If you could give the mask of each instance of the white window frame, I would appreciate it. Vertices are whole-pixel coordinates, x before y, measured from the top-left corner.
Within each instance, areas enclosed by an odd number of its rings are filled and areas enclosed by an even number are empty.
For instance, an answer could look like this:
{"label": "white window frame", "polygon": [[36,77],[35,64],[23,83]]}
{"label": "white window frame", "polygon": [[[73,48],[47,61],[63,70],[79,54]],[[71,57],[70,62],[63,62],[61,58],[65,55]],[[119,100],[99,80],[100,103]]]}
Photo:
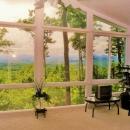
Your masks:
{"label": "white window frame", "polygon": [[[77,86],[86,86],[85,90],[86,94],[85,93],[86,96],[91,94],[92,92],[92,85],[99,84],[109,84],[116,83],[120,80],[112,79],[103,79],[99,80],[99,79],[96,80],[92,78],[93,76],[93,55],[92,51],[93,47],[93,39],[94,35],[103,35],[111,37],[113,36],[120,37],[124,37],[128,38],[130,35],[127,33],[112,32],[100,31],[94,31],[93,26],[93,19],[94,15],[96,15],[100,17],[110,21],[118,24],[119,25],[123,26],[128,29],[128,28],[126,25],[119,22],[101,14],[87,8],[83,7],[79,4],[79,6],[75,1],[75,7],[78,7],[82,9],[86,12],[87,16],[87,28],[83,29],[77,28],[57,27],[51,26],[44,26],[43,23],[43,16],[43,8],[36,8],[35,11],[35,22],[32,24],[24,24],[13,22],[8,22],[0,21],[0,27],[6,27],[23,28],[27,28],[32,30],[35,34],[35,48],[34,55],[35,53],[34,60],[34,79],[40,81],[44,73],[44,69],[43,67],[44,63],[43,56],[43,49],[41,49],[43,45],[42,46],[43,36],[44,30],[49,29],[47,30],[57,31],[76,32],[82,33],[86,33],[87,34],[86,47],[86,74],[85,81],[80,81],[60,82],[53,82],[49,83],[49,82],[44,85],[47,87],[55,87],[60,86],[64,87],[76,85]],[[0,84],[0,89],[6,89],[13,88],[11,89],[18,88],[28,88],[33,87],[33,84],[35,83],[19,83],[17,84]],[[87,71],[87,68],[89,68],[89,71]],[[37,3],[38,0],[36,0]]]}

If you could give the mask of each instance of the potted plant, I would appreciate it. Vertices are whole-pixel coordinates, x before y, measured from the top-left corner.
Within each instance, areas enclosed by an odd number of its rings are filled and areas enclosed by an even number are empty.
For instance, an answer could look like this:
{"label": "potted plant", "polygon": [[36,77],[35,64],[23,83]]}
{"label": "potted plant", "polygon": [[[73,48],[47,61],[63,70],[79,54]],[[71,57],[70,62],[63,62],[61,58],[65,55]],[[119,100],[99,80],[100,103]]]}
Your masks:
{"label": "potted plant", "polygon": [[32,97],[33,103],[35,110],[35,115],[38,119],[38,116],[40,113],[43,114],[44,117],[46,117],[46,114],[47,110],[44,106],[44,102],[47,101],[51,100],[50,99],[50,97],[45,91],[44,93],[43,88],[44,84],[43,81],[41,82],[34,82],[35,93]]}

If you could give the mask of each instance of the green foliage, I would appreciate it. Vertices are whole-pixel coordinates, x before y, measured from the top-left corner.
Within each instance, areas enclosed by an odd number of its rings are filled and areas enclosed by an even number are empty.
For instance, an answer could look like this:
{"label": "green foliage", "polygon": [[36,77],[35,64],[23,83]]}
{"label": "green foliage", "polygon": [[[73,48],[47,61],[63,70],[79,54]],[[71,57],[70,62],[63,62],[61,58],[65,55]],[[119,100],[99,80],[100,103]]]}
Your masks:
{"label": "green foliage", "polygon": [[11,67],[10,73],[8,70],[8,65],[5,65],[1,66],[0,71],[0,83],[26,83],[33,82],[34,78],[33,64],[32,66],[32,64],[12,64]]}
{"label": "green foliage", "polygon": [[94,65],[93,68],[93,78],[96,79],[107,79],[107,77],[108,71],[107,73],[108,69],[107,67],[101,67],[97,65]]}
{"label": "green foliage", "polygon": [[121,91],[122,93],[123,89],[122,85],[118,83],[119,84],[113,84],[112,87],[112,91],[114,92]]}
{"label": "green foliage", "polygon": [[4,37],[6,34],[8,32],[6,28],[0,28],[0,48],[1,46],[0,51],[2,53],[7,53],[7,54],[11,52],[10,50],[9,52],[9,47],[15,44],[13,42],[6,39]]}
{"label": "green foliage", "polygon": [[70,27],[81,28],[85,28],[86,26],[86,16],[85,12],[81,11],[83,10],[73,8],[70,4],[67,8],[67,20]]}
{"label": "green foliage", "polygon": [[[6,90],[2,89],[4,90],[0,90],[0,99],[1,101],[0,106],[0,110],[4,110],[21,109],[28,109],[33,108],[32,101],[32,95],[34,95],[35,91],[35,89],[12,89]],[[29,78],[33,78],[33,68],[32,64],[24,64],[18,65],[17,63],[12,69],[11,74],[13,78],[11,78],[11,83],[15,83],[13,82],[19,83],[24,82],[29,82],[33,80]],[[65,105],[65,88],[63,88],[59,86],[56,86],[59,88],[54,88],[50,87],[48,88],[44,88],[44,92],[46,92],[50,97],[50,102],[45,102],[45,106],[54,106]],[[64,80],[64,68],[63,64],[58,64],[60,65],[47,65],[47,82],[65,81]],[[71,88],[71,100],[72,104],[76,104],[83,103],[84,101],[84,88],[78,88],[75,86]],[[0,70],[0,79],[1,83],[7,83],[9,82],[7,76],[8,75],[7,70],[5,65],[1,65]],[[74,64],[73,64],[71,65],[70,66],[70,74],[71,80],[78,80],[78,66]]]}
{"label": "green foliage", "polygon": [[0,106],[0,110],[10,110],[19,109],[23,109],[32,108],[32,95],[34,90],[32,89],[20,89],[22,90],[17,89],[14,89],[10,90],[0,90],[0,101],[1,99]]}
{"label": "green foliage", "polygon": [[[113,58],[115,55],[118,59],[118,61],[117,61],[113,59],[112,62],[112,76],[113,74],[112,78],[117,78],[115,77],[120,78],[120,76],[116,74],[120,71],[120,67],[124,65],[125,61],[125,48],[126,38],[122,37],[112,37],[111,42],[112,40],[112,46],[111,51]],[[120,27],[114,26],[112,26],[111,30],[117,32],[125,32],[125,30]],[[108,53],[108,49],[106,49],[105,52]]]}

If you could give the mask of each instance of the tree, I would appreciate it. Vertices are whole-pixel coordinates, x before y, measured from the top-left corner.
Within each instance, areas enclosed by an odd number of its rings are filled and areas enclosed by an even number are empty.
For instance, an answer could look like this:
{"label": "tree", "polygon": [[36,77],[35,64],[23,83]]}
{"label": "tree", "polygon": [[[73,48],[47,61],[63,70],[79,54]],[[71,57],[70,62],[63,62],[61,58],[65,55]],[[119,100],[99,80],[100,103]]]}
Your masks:
{"label": "tree", "polygon": [[83,63],[83,59],[85,56],[85,54],[86,50],[85,52],[86,48],[86,39],[85,35],[77,33],[75,34],[70,38],[70,42],[72,42],[72,47],[76,50],[78,50],[79,56],[79,79],[80,81],[84,80],[84,76]]}
{"label": "tree", "polygon": [[[86,47],[86,36],[85,34],[75,33],[74,36],[73,34],[69,40],[72,44],[72,47],[76,50],[78,50],[79,56],[79,80],[84,80],[83,62],[83,58],[85,57]],[[84,12],[83,11],[79,9],[74,9],[71,5],[69,6],[68,7],[68,22],[69,26],[77,28],[86,28],[86,16]]]}
{"label": "tree", "polygon": [[[6,39],[4,37],[8,31],[7,30],[6,28],[0,28],[0,53],[8,54],[12,52],[14,52],[10,50],[10,47],[15,44],[13,42]],[[0,100],[2,101],[0,105],[0,109],[4,109],[7,108],[10,103],[10,101],[5,94],[6,93],[3,94],[4,91],[5,93],[5,90],[0,90]],[[2,80],[3,82],[3,79]]]}
{"label": "tree", "polygon": [[[111,50],[113,50],[111,52],[113,56],[117,56],[118,58],[118,66],[122,66],[122,61],[123,63],[122,59],[124,51],[125,38],[121,37],[112,37],[112,46]],[[118,32],[125,32],[125,29],[122,28],[116,25],[110,25],[112,24],[108,25],[111,26],[111,31]],[[95,28],[98,30],[102,30],[103,26],[101,21],[99,22],[95,20]],[[106,49],[105,52],[108,53],[108,49]]]}
{"label": "tree", "polygon": [[[112,43],[111,51],[112,55],[113,60],[112,58],[111,73],[111,77],[114,78],[115,78],[115,74],[118,73],[115,71],[120,71],[120,68],[124,63],[123,59],[124,55],[124,50],[125,38],[121,37],[112,37],[111,41]],[[108,24],[106,25],[110,25],[108,26],[112,28],[109,28],[112,30],[110,31],[119,32],[125,32],[125,29],[122,28],[116,25],[111,25],[113,24],[106,22],[108,23],[103,22],[99,20],[98,22],[96,18],[95,20],[95,29],[98,30],[102,31],[103,29],[103,23]],[[106,54],[107,53],[108,54],[110,48],[108,48],[104,50]],[[116,56],[118,61],[116,63],[114,57]]]}
{"label": "tree", "polygon": [[[122,67],[120,66],[122,66],[122,61],[123,63],[122,59],[124,51],[125,38],[119,37],[113,37],[112,40],[112,55],[119,57],[118,58],[118,66]],[[112,31],[120,32],[124,32],[124,30],[120,28],[115,26],[116,27],[112,27]]]}
{"label": "tree", "polygon": [[[86,16],[82,11],[78,9],[74,9],[71,5],[67,6],[65,6],[63,2],[60,0],[59,1],[59,6],[57,14],[59,17],[57,19],[53,18],[49,19],[48,17],[47,20],[48,24],[55,25],[66,27],[70,27],[85,28],[86,26]],[[83,58],[85,53],[86,38],[84,34],[81,34],[77,33],[72,36],[72,38],[68,39],[68,35],[67,32],[63,32],[63,36],[64,50],[64,60],[65,76],[64,81],[70,81],[69,58],[69,42],[71,42],[74,49],[79,51],[79,80],[83,80],[84,79],[83,64]],[[66,104],[70,104],[71,98],[70,93],[70,89],[68,86],[66,89]]]}
{"label": "tree", "polygon": [[[6,39],[4,37],[8,31],[7,30],[6,28],[0,28],[0,53],[6,54],[10,55],[8,54],[13,53],[13,51],[10,47],[15,44],[13,42]],[[10,70],[11,72],[9,62],[9,57],[8,59],[8,63],[7,67],[8,73],[8,81],[11,81],[11,77],[10,72],[11,74]]]}
{"label": "tree", "polygon": [[[68,36],[67,32],[63,32],[63,36],[64,48],[64,61],[65,75],[65,79],[63,80],[67,81],[70,81],[70,77],[69,64],[69,43]],[[67,27],[67,7],[65,7],[64,3],[60,0],[59,1],[59,3],[61,6],[60,10],[61,8],[61,19],[62,23],[61,21],[63,27]],[[66,90],[66,104],[71,104],[71,98],[70,91],[70,87],[67,87]]]}
{"label": "tree", "polygon": [[[127,40],[123,37],[112,37],[111,41],[112,43],[111,51],[112,55],[113,56],[117,56],[118,62],[116,63],[113,58],[112,63],[112,67],[111,72],[112,74],[111,73],[112,78],[115,78],[116,74],[116,73],[120,71],[120,67],[123,66],[124,62],[124,55],[125,47],[124,49],[125,45],[125,40]],[[123,32],[125,31],[121,28],[116,26],[112,26],[111,30],[117,32]],[[106,53],[108,53],[108,49],[104,51],[106,51]]]}
{"label": "tree", "polygon": [[[84,65],[84,61],[83,59],[85,58],[86,50],[86,34],[78,33],[76,33],[72,35],[69,40],[72,45],[73,48],[78,51],[78,57],[79,61],[78,59],[79,62],[78,67],[79,77],[79,81],[83,81],[85,77]],[[68,23],[70,27],[79,28],[86,28],[86,15],[82,10],[73,8],[71,5],[69,6],[68,7]],[[84,97],[84,90],[81,85],[79,88],[78,86],[79,97],[77,101],[80,103],[81,103]]]}
{"label": "tree", "polygon": [[5,39],[4,37],[7,32],[8,32],[6,28],[0,28],[0,52],[3,53],[9,54],[9,53],[13,51],[9,50],[9,46],[10,47],[15,44],[11,41]]}

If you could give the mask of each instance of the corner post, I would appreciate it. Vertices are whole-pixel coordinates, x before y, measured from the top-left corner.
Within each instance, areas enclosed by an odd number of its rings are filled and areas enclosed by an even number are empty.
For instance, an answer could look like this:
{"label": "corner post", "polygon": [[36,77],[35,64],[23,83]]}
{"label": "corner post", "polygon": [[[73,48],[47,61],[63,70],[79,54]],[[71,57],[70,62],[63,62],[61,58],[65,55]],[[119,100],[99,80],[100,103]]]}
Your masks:
{"label": "corner post", "polygon": [[44,75],[44,69],[43,65],[44,67],[43,53],[44,55],[43,50],[44,52],[43,48],[44,50],[43,43],[44,34],[43,21],[44,23],[43,16],[44,0],[34,0],[36,1],[35,6],[35,19],[34,24],[35,26],[34,31],[35,35],[34,39],[35,37],[34,41],[35,39],[34,52],[34,81],[40,82],[43,79]]}
{"label": "corner post", "polygon": [[127,31],[128,36],[127,36],[126,40],[126,44],[125,49],[126,50],[125,53],[125,63],[126,65],[130,65],[130,25]]}
{"label": "corner post", "polygon": [[86,76],[85,83],[86,81],[85,92],[85,96],[90,96],[92,93],[92,87],[93,71],[93,40],[94,36],[93,32],[94,34],[93,30],[94,32],[93,26],[94,22],[93,24],[93,13],[90,11],[88,11],[87,14],[87,29],[90,31],[87,33],[86,44]]}

